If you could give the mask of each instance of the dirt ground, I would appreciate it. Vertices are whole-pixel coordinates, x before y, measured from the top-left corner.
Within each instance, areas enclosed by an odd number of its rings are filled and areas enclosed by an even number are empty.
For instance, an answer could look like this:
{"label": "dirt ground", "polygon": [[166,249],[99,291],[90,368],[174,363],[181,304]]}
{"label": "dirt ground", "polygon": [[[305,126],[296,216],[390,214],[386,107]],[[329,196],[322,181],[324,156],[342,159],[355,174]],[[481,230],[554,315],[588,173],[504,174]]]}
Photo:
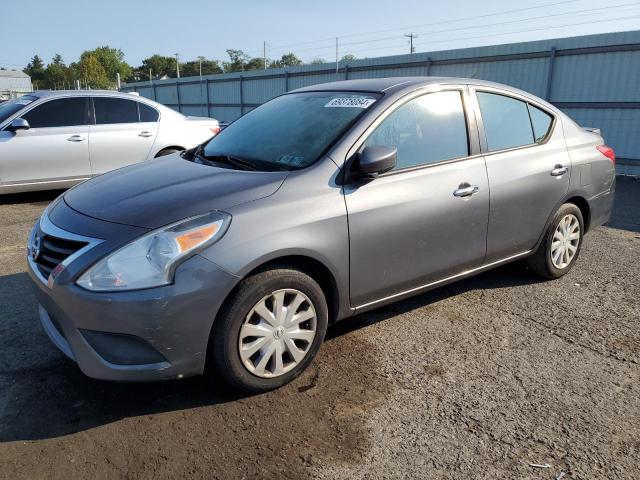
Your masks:
{"label": "dirt ground", "polygon": [[35,219],[55,194],[33,194],[0,198],[0,479],[124,478],[291,479],[485,478],[554,479],[565,472],[565,479],[638,479],[640,470],[640,182],[619,177],[615,215],[610,225],[590,232],[577,265],[564,279],[543,283],[516,263],[332,326],[318,359],[302,377],[285,388],[261,396],[241,397],[220,384],[197,379],[154,384],[116,384],[90,380],[55,349],[38,326],[36,305],[25,270],[25,239]]}

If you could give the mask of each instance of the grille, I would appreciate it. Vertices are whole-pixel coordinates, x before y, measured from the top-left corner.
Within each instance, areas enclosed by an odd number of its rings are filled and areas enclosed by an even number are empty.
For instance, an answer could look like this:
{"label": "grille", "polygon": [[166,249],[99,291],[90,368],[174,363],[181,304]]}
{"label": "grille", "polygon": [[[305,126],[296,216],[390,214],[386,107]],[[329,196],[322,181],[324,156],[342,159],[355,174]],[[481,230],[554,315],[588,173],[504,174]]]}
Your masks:
{"label": "grille", "polygon": [[79,242],[43,234],[40,237],[40,252],[35,262],[38,269],[44,278],[48,278],[50,274],[59,264],[82,248],[88,244],[85,242]]}

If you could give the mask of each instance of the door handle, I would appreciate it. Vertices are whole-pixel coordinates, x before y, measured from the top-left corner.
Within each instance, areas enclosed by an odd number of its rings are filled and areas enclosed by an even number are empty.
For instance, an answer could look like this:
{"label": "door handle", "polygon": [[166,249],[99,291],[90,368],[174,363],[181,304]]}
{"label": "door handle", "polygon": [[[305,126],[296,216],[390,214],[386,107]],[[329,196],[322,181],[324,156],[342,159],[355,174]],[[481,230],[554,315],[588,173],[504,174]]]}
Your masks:
{"label": "door handle", "polygon": [[560,164],[556,164],[550,174],[552,176],[560,176],[568,172],[569,168]]}
{"label": "door handle", "polygon": [[85,138],[80,135],[73,135],[69,137],[68,136],[67,141],[75,142],[79,142],[84,141]]}
{"label": "door handle", "polygon": [[468,197],[478,192],[480,188],[476,185],[471,185],[465,182],[459,185],[458,189],[454,190],[453,195],[457,197]]}
{"label": "door handle", "polygon": [[147,131],[143,131],[138,134],[139,137],[147,138],[152,136],[153,134]]}

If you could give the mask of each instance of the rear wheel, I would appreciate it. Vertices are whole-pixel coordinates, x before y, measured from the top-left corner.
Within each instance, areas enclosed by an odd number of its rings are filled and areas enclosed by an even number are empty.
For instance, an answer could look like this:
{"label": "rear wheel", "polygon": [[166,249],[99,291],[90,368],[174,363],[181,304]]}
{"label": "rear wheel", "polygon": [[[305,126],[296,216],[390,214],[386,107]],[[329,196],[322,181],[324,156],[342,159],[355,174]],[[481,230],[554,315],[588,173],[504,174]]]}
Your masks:
{"label": "rear wheel", "polygon": [[561,206],[547,230],[542,242],[535,253],[527,261],[529,268],[536,273],[546,278],[553,279],[558,278],[566,274],[572,267],[579,255],[582,244],[584,229],[582,213],[576,205],[568,203]]}
{"label": "rear wheel", "polygon": [[325,297],[320,287],[311,277],[297,270],[283,268],[262,272],[243,280],[214,323],[210,358],[216,371],[229,383],[242,390],[252,393],[265,391],[280,387],[297,377],[311,362],[319,349],[327,329],[328,315]]}

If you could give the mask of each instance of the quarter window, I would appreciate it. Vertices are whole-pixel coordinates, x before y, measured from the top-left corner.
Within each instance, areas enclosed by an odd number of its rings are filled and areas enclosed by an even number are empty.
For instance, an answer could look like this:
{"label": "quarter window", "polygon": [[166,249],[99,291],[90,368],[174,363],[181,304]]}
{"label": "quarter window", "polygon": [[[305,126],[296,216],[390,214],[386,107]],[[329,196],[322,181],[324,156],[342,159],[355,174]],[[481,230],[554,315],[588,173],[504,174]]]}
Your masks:
{"label": "quarter window", "polygon": [[139,114],[140,122],[157,122],[159,117],[158,111],[155,109],[143,103],[138,102]]}
{"label": "quarter window", "polygon": [[63,98],[51,100],[37,106],[22,116],[29,124],[33,128],[63,127],[68,126],[78,126],[87,124],[86,105],[86,98],[80,97],[74,98]]}
{"label": "quarter window", "polygon": [[504,95],[482,92],[476,92],[480,108],[489,152],[527,145],[534,143],[532,128],[528,110],[527,103]]}
{"label": "quarter window", "polygon": [[106,124],[138,123],[138,102],[126,99],[105,97],[93,97],[96,121],[97,125]]}
{"label": "quarter window", "polygon": [[547,134],[551,126],[552,122],[552,116],[540,109],[528,103],[529,112],[536,142],[541,141]]}
{"label": "quarter window", "polygon": [[370,146],[376,145],[397,148],[397,162],[396,169],[400,169],[468,156],[469,152],[466,121],[460,91],[443,91],[424,95],[407,102],[396,110],[383,121],[366,140],[365,145]]}

